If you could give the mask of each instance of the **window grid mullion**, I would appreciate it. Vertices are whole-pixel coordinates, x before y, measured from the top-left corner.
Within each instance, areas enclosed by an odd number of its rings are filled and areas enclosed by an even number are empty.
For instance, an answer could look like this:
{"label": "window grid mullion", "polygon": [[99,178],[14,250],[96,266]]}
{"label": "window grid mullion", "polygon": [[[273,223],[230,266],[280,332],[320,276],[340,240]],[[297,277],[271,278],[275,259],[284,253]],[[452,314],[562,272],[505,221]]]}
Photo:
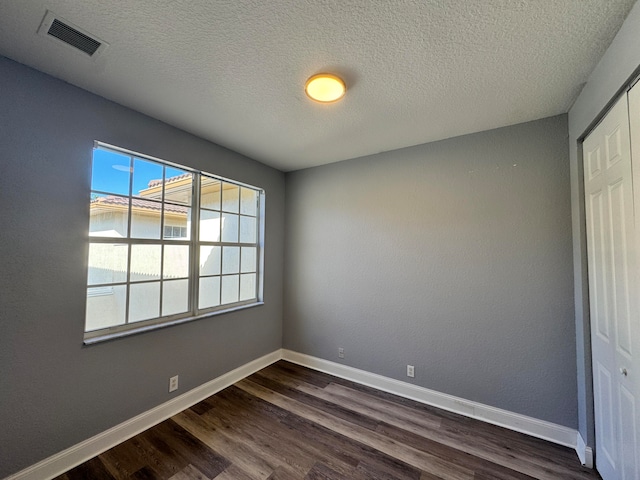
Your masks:
{"label": "window grid mullion", "polygon": [[[89,237],[90,243],[125,244],[153,245],[157,245],[164,241],[160,239],[144,238],[132,238],[110,237]],[[169,242],[163,242],[172,245],[184,245],[188,246],[192,244],[190,240],[172,240]]]}
{"label": "window grid mullion", "polygon": [[224,246],[222,241],[223,229],[224,202],[224,186],[225,182],[220,182],[220,210],[219,214],[220,220],[220,227],[219,229],[220,233],[219,238],[220,242],[220,253],[221,257],[220,262],[219,285],[219,301],[218,306],[222,305],[222,289],[223,283],[224,261]]}
{"label": "window grid mullion", "polygon": [[260,299],[263,293],[263,276],[262,272],[263,262],[262,260],[263,256],[264,230],[262,215],[263,204],[262,203],[264,193],[256,192],[256,258],[255,269],[256,271],[255,298]]}
{"label": "window grid mullion", "polygon": [[[261,236],[262,230],[259,219],[261,191],[243,184],[193,170],[189,168],[104,145],[97,142],[94,151],[98,149],[109,150],[124,156],[128,159],[129,167],[127,206],[128,210],[126,219],[127,233],[122,237],[94,237],[89,234],[89,243],[102,244],[121,244],[127,246],[126,271],[125,280],[121,282],[88,285],[88,288],[115,287],[125,287],[124,323],[110,327],[85,330],[85,334],[90,334],[87,338],[96,337],[95,332],[117,332],[130,330],[133,323],[137,325],[160,324],[165,317],[171,322],[189,315],[195,317],[203,312],[207,313],[251,304],[251,300],[241,300],[242,270],[242,249],[248,247],[256,249],[256,263],[250,273],[256,275],[254,298],[258,298],[258,273],[261,255]],[[160,229],[159,239],[149,238],[133,238],[132,231],[133,222],[138,222],[138,217],[134,218],[134,172],[135,158],[139,157],[162,166],[162,181],[160,199],[140,197],[155,203],[159,203]],[[172,245],[183,245],[189,248],[188,264],[189,270],[186,277],[179,280],[188,280],[188,307],[185,313],[164,316],[165,253],[168,243]],[[160,290],[159,295],[159,317],[131,323],[131,301],[132,285],[158,283]],[[158,280],[145,280],[132,282],[133,247],[137,245],[160,245],[160,273]],[[190,205],[179,204],[173,201],[167,201],[167,183],[169,166],[180,169],[192,176],[192,197]],[[217,306],[199,309],[200,278],[219,277],[219,301]],[[190,209],[191,226],[172,228],[170,243],[165,236],[167,205],[173,205]],[[219,213],[219,242],[200,241],[200,213],[205,210]],[[220,247],[220,270],[217,275],[208,275],[200,276],[200,249],[204,246]],[[219,182],[218,199],[219,205],[217,209],[202,208],[202,180],[205,176]],[[222,242],[222,229],[223,213],[237,216],[237,242]],[[223,188],[226,183],[238,189],[237,212],[231,212],[223,209]],[[223,273],[225,262],[223,250],[229,247],[235,247],[239,249],[238,272]],[[233,302],[223,304],[223,278],[237,275],[237,297]],[[257,215],[242,214],[242,192],[245,187],[255,192]],[[256,223],[256,241],[252,243],[241,242],[242,218],[252,218]],[[100,190],[91,190],[94,194],[103,195],[125,196]],[[143,257],[140,272],[148,271]],[[191,238],[185,241],[182,235],[186,231],[190,232]],[[182,216],[179,210],[175,215]]]}
{"label": "window grid mullion", "polygon": [[257,247],[260,245],[257,243],[243,243],[225,242],[205,241],[204,241],[199,242],[203,245],[216,246],[229,246],[233,247],[237,246],[242,247]]}
{"label": "window grid mullion", "polygon": [[[224,248],[225,247],[221,246],[220,253],[220,272],[218,277],[219,279],[219,305],[222,305],[222,289],[224,265]],[[220,237],[222,234],[221,232]]]}
{"label": "window grid mullion", "polygon": [[91,288],[89,289],[96,288],[109,287],[126,286],[128,282],[125,281],[121,282],[106,283],[98,284],[92,284],[87,286],[87,288]]}
{"label": "window grid mullion", "polygon": [[165,220],[165,214],[166,170],[166,166],[163,166],[163,177],[161,198],[160,239],[160,271],[159,290],[159,318],[163,317],[163,303],[164,281],[164,256],[165,240],[164,236]]}
{"label": "window grid mullion", "polygon": [[[241,200],[242,188],[238,186],[238,192],[237,215],[237,243],[240,244],[241,225],[241,221],[242,217],[241,212]],[[240,289],[241,267],[241,247],[239,247],[238,270],[237,284],[238,292],[237,301],[241,300],[240,299]]]}
{"label": "window grid mullion", "polygon": [[199,309],[199,276],[200,254],[200,220],[201,198],[201,184],[202,178],[201,174],[194,174],[194,179],[192,189],[191,234],[189,277],[189,294],[190,312],[194,315],[198,313]]}
{"label": "window grid mullion", "polygon": [[[130,286],[131,284],[130,279],[131,271],[132,249],[132,244],[129,240],[128,245],[128,250],[126,284],[125,307],[125,324],[129,324],[130,304]],[[132,193],[133,189],[133,171],[134,161],[132,156],[130,154],[129,159],[130,170],[129,168],[129,180],[128,217],[127,236],[127,240],[131,239],[132,216],[133,208],[132,202],[133,197]]]}

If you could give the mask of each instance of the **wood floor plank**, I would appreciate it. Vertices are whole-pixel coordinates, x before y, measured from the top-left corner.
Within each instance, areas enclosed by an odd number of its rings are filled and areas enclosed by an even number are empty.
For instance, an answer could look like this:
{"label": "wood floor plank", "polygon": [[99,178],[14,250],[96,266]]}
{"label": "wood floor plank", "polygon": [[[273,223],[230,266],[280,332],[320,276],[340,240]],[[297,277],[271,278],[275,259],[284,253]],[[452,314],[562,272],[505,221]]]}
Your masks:
{"label": "wood floor plank", "polygon": [[308,385],[299,385],[298,390],[343,407],[379,421],[393,424],[412,431],[416,429],[418,434],[427,429],[438,429],[441,424],[441,419],[418,415],[412,409],[373,397],[365,393],[350,389],[347,387],[332,383],[323,389]]}
{"label": "wood floor plank", "polygon": [[351,389],[347,387],[332,383],[323,389],[315,387],[302,385],[297,388],[306,392],[343,405],[387,423],[416,434],[434,440],[439,443],[471,455],[491,461],[528,475],[542,475],[538,478],[544,478],[548,475],[552,478],[557,478],[566,473],[562,470],[558,472],[550,472],[534,464],[530,465],[522,459],[513,458],[510,451],[497,448],[492,444],[479,444],[476,437],[472,442],[461,442],[459,437],[449,436],[439,430],[440,422],[425,421],[408,407],[394,405],[390,402],[383,400],[378,401],[371,395]]}
{"label": "wood floor plank", "polygon": [[[448,431],[440,429],[434,431],[424,432],[420,436],[430,439],[442,444],[472,455],[509,468],[515,471],[543,480],[555,480],[559,478],[573,478],[578,479],[582,478],[582,472],[567,468],[563,463],[556,463],[543,456],[533,455],[530,449],[522,449],[517,445],[513,444],[503,445],[495,441],[495,437],[491,436],[467,435],[453,435]],[[415,441],[419,441],[419,436],[415,436]],[[390,430],[386,428],[385,433],[389,434]]]}
{"label": "wood floor plank", "polygon": [[186,410],[171,418],[174,421],[197,438],[203,443],[228,458],[233,458],[236,465],[253,479],[262,480],[266,480],[277,466],[269,463],[268,459],[261,458],[243,443],[239,443],[232,439],[221,429],[203,420],[200,416],[189,410]]}
{"label": "wood floor plank", "polygon": [[[359,478],[360,474],[357,468],[362,461],[375,466],[381,470],[393,471],[404,478],[411,479],[419,477],[421,471],[402,461],[359,442],[355,442],[324,426],[296,415],[292,415],[284,422],[294,430],[303,434],[305,442],[324,448],[327,452],[331,452],[334,457],[340,459],[348,464],[344,471],[344,478]],[[327,465],[338,471],[342,463],[327,462]]]}
{"label": "wood floor plank", "polygon": [[153,473],[152,478],[167,478],[184,469],[188,464],[188,462],[176,455],[172,454],[171,450],[160,440],[160,442],[155,434],[155,427],[137,435],[140,443],[137,450],[145,464],[142,471],[149,470]]}
{"label": "wood floor plank", "polygon": [[269,372],[272,368],[277,370],[281,375],[287,376],[295,381],[302,381],[323,388],[325,387],[335,379],[332,376],[308,369],[292,363],[283,361],[280,361],[260,371],[265,373]]}
{"label": "wood floor plank", "polygon": [[[363,459],[378,467],[383,465],[388,469],[392,467],[397,472],[401,472],[404,478],[419,478],[419,471],[414,470],[408,465],[374,450],[353,442],[346,442],[344,437],[316,423],[307,422],[303,419],[269,403],[256,398],[237,388],[231,387],[215,397],[223,397],[230,396],[233,391],[237,393],[228,399],[243,411],[248,412],[248,420],[252,422],[255,417],[264,415],[271,417],[278,418],[279,422],[271,423],[269,427],[276,443],[282,442],[289,449],[295,452],[294,457],[302,455],[324,462],[346,478],[360,478],[354,467]],[[256,411],[247,405],[243,405],[243,398],[240,394],[244,395],[246,399],[259,403],[264,411]],[[304,451],[299,454],[296,450],[301,447]]]}
{"label": "wood floor plank", "polygon": [[240,388],[262,399],[280,406],[308,419],[321,424],[353,440],[358,441],[387,454],[395,457],[417,468],[435,472],[440,475],[446,476],[452,480],[469,480],[473,479],[474,472],[468,469],[449,464],[430,454],[415,449],[407,445],[401,445],[397,442],[384,436],[332,416],[312,407],[307,406],[263,387],[246,379],[235,384]]}
{"label": "wood floor plank", "polygon": [[484,424],[484,422],[466,417],[450,412],[422,403],[371,387],[338,377],[322,372],[306,368],[299,365],[284,361],[280,361],[270,366],[276,368],[282,368],[290,374],[295,375],[299,374],[312,379],[306,383],[312,383],[323,388],[332,383],[343,385],[352,389],[371,394],[377,398],[388,400],[401,405],[407,406],[414,409],[422,415],[432,416],[442,419],[447,419],[455,421],[467,421]]}
{"label": "wood floor plank", "polygon": [[[415,404],[410,407],[406,407],[396,401],[388,401],[378,396],[374,397],[365,391],[357,390],[349,386],[343,384],[346,383],[352,383],[341,379],[333,378],[334,382],[326,380],[321,383],[327,385],[321,388],[316,386],[312,383],[308,383],[300,380],[293,375],[281,375],[279,370],[272,366],[273,368],[262,370],[255,375],[252,375],[249,379],[255,381],[254,376],[265,376],[291,388],[318,396],[317,392],[325,392],[329,394],[340,395],[342,397],[337,403],[332,395],[328,395],[327,400],[343,405],[342,400],[355,401],[362,399],[361,404],[366,407],[377,408],[381,411],[388,409],[395,409],[399,416],[405,415],[416,420],[416,413]],[[442,416],[433,414],[428,411],[422,411],[418,418],[420,422],[428,422],[434,425],[440,425],[442,421]],[[371,398],[376,401],[371,403]]]}
{"label": "wood floor plank", "polygon": [[[262,435],[255,439],[271,448],[276,455],[289,464],[302,463],[302,469],[306,471],[317,461],[324,462],[342,472],[350,471],[353,466],[358,463],[356,459],[344,459],[333,451],[328,451],[316,442],[308,442],[300,433],[299,428],[293,429],[284,420],[292,416],[289,412],[253,396],[236,387],[230,387],[219,398],[222,407],[227,410],[237,411],[242,418],[241,422],[234,422],[233,429],[241,428],[245,425],[253,431],[258,430]],[[261,418],[276,419],[278,421],[266,421],[261,424],[255,422]]]}
{"label": "wood floor plank", "polygon": [[157,449],[169,456],[173,456],[180,460],[180,464],[191,464],[192,469],[196,469],[202,472],[206,477],[214,478],[228,466],[231,462],[227,459],[219,455],[170,419],[154,427],[148,431],[148,438]]}
{"label": "wood floor plank", "polygon": [[181,471],[169,478],[169,480],[210,480],[210,478],[206,476],[195,467],[190,464]]}
{"label": "wood floor plank", "polygon": [[441,477],[428,472],[423,472],[420,478],[420,480],[446,480]]}
{"label": "wood floor plank", "polygon": [[[244,429],[243,425],[250,424],[251,431],[262,430],[262,435],[253,439],[262,445],[269,445],[270,450],[290,466],[295,466],[300,473],[301,459],[310,459],[311,463],[303,464],[302,472],[309,470],[313,463],[318,461],[337,472],[344,478],[360,478],[355,467],[362,458],[368,458],[372,464],[378,464],[383,458],[388,463],[394,461],[376,452],[376,459],[368,457],[370,453],[360,449],[356,450],[346,444],[343,436],[334,433],[329,441],[318,442],[318,436],[322,435],[317,429],[307,438],[299,433],[304,429],[300,422],[295,423],[295,428],[291,428],[292,421],[284,421],[296,416],[235,387],[231,387],[217,396],[218,407],[225,411],[237,411],[243,417],[232,420],[223,418],[207,419],[206,416],[215,412],[213,408],[205,415],[205,419],[215,421],[219,420],[229,425],[233,424],[233,429]],[[256,418],[278,418],[277,422],[270,422],[258,427]],[[407,467],[396,461],[397,471],[406,471]]]}
{"label": "wood floor plank", "polygon": [[111,475],[117,480],[126,480],[131,476],[141,469],[145,467],[145,460],[143,455],[138,454],[137,450],[142,448],[140,438],[136,436],[116,446],[104,453],[100,455],[100,458]]}
{"label": "wood floor plank", "polygon": [[61,475],[55,480],[144,480],[148,479],[161,480],[424,480],[599,480],[597,473],[580,466],[574,451],[542,440],[439,409],[284,361],[279,361],[163,422]]}
{"label": "wood floor plank", "polygon": [[104,480],[114,480],[114,477],[109,472],[99,457],[95,457],[74,468],[63,475],[63,480],[83,480],[87,479]]}
{"label": "wood floor plank", "polygon": [[[426,420],[409,407],[401,406],[385,400],[377,399],[372,395],[331,382],[326,388],[320,388],[310,385],[300,384],[297,388],[304,392],[349,408],[387,423],[433,440],[437,442],[509,468],[517,472],[543,479],[567,478],[573,472],[567,472],[563,466],[549,463],[547,458],[542,462],[531,459],[530,455],[523,455],[519,458],[513,456],[513,443],[507,448],[498,447],[491,441],[485,444],[479,443],[477,434],[470,442],[460,442],[460,435],[448,435],[439,430],[440,421]],[[575,473],[575,478],[580,478],[579,473]]]}
{"label": "wood floor plank", "polygon": [[272,473],[267,480],[298,480],[304,477],[300,476],[305,474],[298,472],[294,473],[289,469],[281,467],[277,467]]}
{"label": "wood floor plank", "polygon": [[425,451],[437,456],[446,461],[464,465],[473,470],[478,476],[478,473],[489,473],[493,476],[494,480],[530,480],[536,477],[524,474],[518,471],[475,455],[463,451],[459,449],[397,427],[393,425],[381,424],[379,427],[379,432],[402,443],[411,445],[415,448]]}
{"label": "wood floor plank", "polygon": [[259,454],[263,458],[268,459],[274,470],[280,471],[279,476],[284,476],[286,471],[296,474],[298,478],[309,470],[314,462],[298,445],[287,445],[278,438],[278,434],[273,427],[272,423],[263,420],[260,415],[253,415],[249,418],[245,417],[247,411],[222,397],[217,400],[222,407],[215,411],[211,410],[201,416],[202,420],[220,429],[226,429],[225,434],[236,441],[243,443],[255,453]]}
{"label": "wood floor plank", "polygon": [[152,469],[150,466],[145,466],[140,469],[128,477],[131,480],[154,480],[159,478],[159,474]]}
{"label": "wood floor plank", "polygon": [[378,424],[377,420],[371,417],[344,406],[331,401],[309,393],[303,390],[305,384],[308,389],[312,388],[324,391],[318,387],[301,382],[295,388],[275,381],[264,375],[259,374],[255,374],[247,378],[250,380],[264,387],[326,412],[360,426],[371,430],[375,430]]}
{"label": "wood floor plank", "polygon": [[[297,417],[286,411],[250,395],[241,390],[234,387],[230,387],[216,396],[215,404],[212,403],[211,415],[215,414],[216,409],[240,409],[243,413],[243,420],[226,423],[221,417],[217,416],[212,419],[204,419],[214,421],[221,420],[225,427],[236,429],[243,428],[242,423],[248,424],[250,429],[254,428],[256,417],[264,417],[272,420],[265,427],[265,433],[269,436],[264,441],[276,446],[282,452],[284,462],[288,457],[299,458],[309,458],[326,462],[340,471],[346,472],[356,465],[361,456],[361,452],[350,455],[338,446],[339,442],[336,434],[328,441],[319,443],[316,439],[324,434],[316,430],[308,436],[305,426],[299,422]],[[225,398],[230,402],[226,405],[222,403]]]}
{"label": "wood floor plank", "polygon": [[319,462],[317,462],[304,478],[306,480],[340,480],[346,478],[339,473],[333,470],[329,467]]}
{"label": "wood floor plank", "polygon": [[394,469],[388,470],[384,468],[380,468],[380,465],[374,465],[366,461],[364,461],[359,463],[357,470],[361,477],[368,480],[373,479],[398,480],[419,480],[421,476],[421,471],[416,470],[414,474],[408,476]]}
{"label": "wood floor plank", "polygon": [[455,421],[448,419],[442,421],[441,430],[456,438],[474,439],[480,443],[488,443],[498,448],[507,450],[516,456],[523,455],[535,457],[544,461],[557,461],[564,464],[571,464],[575,462],[577,452],[568,448],[552,444],[546,441],[474,419],[468,418]]}
{"label": "wood floor plank", "polygon": [[217,476],[216,475],[215,480],[253,480],[256,478],[245,471],[237,464],[232,464],[222,472]]}

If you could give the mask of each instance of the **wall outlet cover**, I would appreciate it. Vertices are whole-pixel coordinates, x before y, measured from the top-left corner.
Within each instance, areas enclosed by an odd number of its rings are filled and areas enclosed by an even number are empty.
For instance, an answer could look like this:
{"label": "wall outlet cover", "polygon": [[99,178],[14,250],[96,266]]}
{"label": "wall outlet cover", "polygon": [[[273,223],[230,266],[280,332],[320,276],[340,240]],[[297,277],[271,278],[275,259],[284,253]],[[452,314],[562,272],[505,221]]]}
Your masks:
{"label": "wall outlet cover", "polygon": [[178,389],[178,384],[179,376],[177,375],[169,378],[169,392],[172,392]]}

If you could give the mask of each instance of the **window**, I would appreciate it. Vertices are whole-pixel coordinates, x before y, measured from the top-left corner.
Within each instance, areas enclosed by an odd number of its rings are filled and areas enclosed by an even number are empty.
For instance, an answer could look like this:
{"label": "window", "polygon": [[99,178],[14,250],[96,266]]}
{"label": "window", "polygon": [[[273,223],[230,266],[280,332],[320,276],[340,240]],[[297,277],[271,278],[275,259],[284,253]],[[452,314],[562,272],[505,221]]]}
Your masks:
{"label": "window", "polygon": [[179,226],[172,226],[164,225],[164,238],[187,238],[187,228]]}
{"label": "window", "polygon": [[261,189],[209,174],[98,143],[93,151],[91,188],[85,341],[97,340],[123,332],[194,319],[211,313],[261,303],[261,205],[265,196]]}

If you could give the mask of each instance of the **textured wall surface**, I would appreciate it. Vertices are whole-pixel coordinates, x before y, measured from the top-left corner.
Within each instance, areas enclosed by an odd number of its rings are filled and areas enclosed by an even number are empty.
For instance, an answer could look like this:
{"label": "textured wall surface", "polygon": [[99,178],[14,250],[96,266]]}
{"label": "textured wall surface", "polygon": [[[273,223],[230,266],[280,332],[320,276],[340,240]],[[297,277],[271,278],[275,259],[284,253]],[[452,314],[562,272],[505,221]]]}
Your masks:
{"label": "textured wall surface", "polygon": [[[0,348],[0,479],[164,402],[176,395],[167,393],[169,376],[180,374],[180,394],[281,346],[282,332],[282,281],[284,218],[284,174],[263,165],[11,61],[0,56]],[[91,151],[95,139],[262,187],[266,190],[266,252],[265,305],[83,348]]]}
{"label": "textured wall surface", "polygon": [[[482,403],[575,428],[577,424],[576,379],[567,118],[562,116],[287,174],[286,210],[284,347]],[[406,364],[415,365],[415,379],[406,378]],[[345,348],[345,360],[338,359],[338,346]]]}
{"label": "textured wall surface", "polygon": [[636,4],[629,14],[617,35],[591,75],[587,83],[569,112],[572,221],[574,260],[576,333],[579,415],[579,431],[588,446],[594,446],[595,436],[593,413],[593,393],[591,367],[591,352],[586,242],[585,231],[584,196],[581,146],[577,139],[583,137],[589,127],[603,112],[608,103],[615,99],[615,96],[640,66],[640,5]]}

